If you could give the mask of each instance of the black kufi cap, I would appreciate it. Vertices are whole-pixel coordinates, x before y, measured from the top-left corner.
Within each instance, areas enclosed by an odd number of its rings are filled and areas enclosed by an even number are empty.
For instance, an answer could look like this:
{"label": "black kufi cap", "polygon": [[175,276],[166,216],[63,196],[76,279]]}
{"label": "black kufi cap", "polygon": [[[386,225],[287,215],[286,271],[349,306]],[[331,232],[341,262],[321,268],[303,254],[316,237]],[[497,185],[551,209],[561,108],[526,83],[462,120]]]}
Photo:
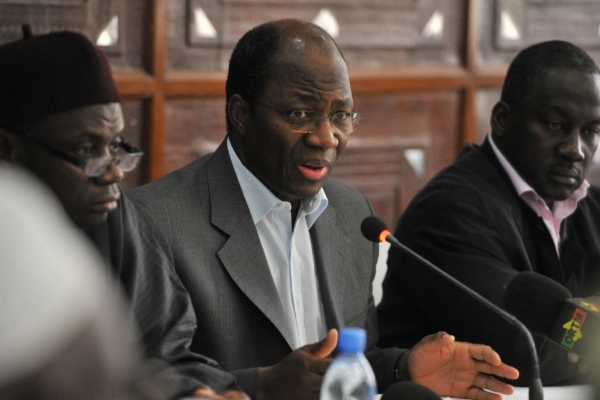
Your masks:
{"label": "black kufi cap", "polygon": [[89,105],[117,102],[121,100],[111,73],[110,67],[106,56],[84,36],[76,32],[64,31],[31,37],[29,29],[24,27],[25,38],[0,46],[0,128],[11,129],[19,129],[26,123],[54,114]]}

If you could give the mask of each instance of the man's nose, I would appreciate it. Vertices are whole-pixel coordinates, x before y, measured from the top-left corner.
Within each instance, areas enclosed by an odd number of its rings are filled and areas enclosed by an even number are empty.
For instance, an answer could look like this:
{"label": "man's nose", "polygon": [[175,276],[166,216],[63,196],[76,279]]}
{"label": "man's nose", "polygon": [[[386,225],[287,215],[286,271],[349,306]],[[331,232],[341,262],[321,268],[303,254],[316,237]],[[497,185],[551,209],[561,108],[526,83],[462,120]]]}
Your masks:
{"label": "man's nose", "polygon": [[569,135],[565,137],[565,140],[561,143],[560,150],[562,156],[575,161],[583,160],[585,156],[582,146],[583,145],[579,131],[573,130]]}
{"label": "man's nose", "polygon": [[105,172],[97,178],[99,182],[109,184],[118,183],[122,181],[124,177],[124,173],[115,160],[114,159]]}
{"label": "man's nose", "polygon": [[334,148],[338,146],[339,140],[337,136],[331,123],[331,119],[327,116],[323,116],[319,124],[316,129],[312,132],[306,134],[306,144],[310,146],[320,147],[324,149]]}

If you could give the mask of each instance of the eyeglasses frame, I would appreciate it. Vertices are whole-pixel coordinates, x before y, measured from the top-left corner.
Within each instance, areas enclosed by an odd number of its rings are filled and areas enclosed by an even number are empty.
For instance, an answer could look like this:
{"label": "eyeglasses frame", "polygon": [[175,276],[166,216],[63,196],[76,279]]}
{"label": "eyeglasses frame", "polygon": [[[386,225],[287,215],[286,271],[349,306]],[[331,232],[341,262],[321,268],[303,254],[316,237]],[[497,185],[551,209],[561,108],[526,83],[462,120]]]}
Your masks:
{"label": "eyeglasses frame", "polygon": [[[20,137],[30,140],[38,145],[54,156],[72,164],[80,168],[87,177],[95,177],[102,176],[110,167],[113,164],[120,161],[122,155],[117,155],[111,156],[112,160],[107,164],[106,168],[103,172],[96,175],[88,175],[85,170],[90,160],[106,157],[102,157],[78,158],[60,149],[33,136],[33,135],[22,132],[13,131],[11,132]],[[121,137],[118,146],[124,150],[127,154],[126,155],[139,157],[138,160],[145,154],[125,139]],[[131,171],[137,167],[137,162],[134,167],[125,172]]]}
{"label": "eyeglasses frame", "polygon": [[[332,127],[335,126],[332,122],[333,120],[333,116],[327,116],[321,113],[314,111],[305,111],[315,114],[320,114],[321,118],[319,122],[316,126],[314,130],[305,131],[292,129],[296,132],[306,134],[311,133],[317,130],[321,124],[325,119],[329,119],[330,124]],[[347,113],[351,115],[352,125],[352,129],[349,133],[339,132],[345,135],[349,135],[354,132],[359,122],[362,118],[360,114],[354,111],[350,113]],[[288,113],[280,111],[257,100],[256,103],[272,110],[290,119],[290,115]]]}

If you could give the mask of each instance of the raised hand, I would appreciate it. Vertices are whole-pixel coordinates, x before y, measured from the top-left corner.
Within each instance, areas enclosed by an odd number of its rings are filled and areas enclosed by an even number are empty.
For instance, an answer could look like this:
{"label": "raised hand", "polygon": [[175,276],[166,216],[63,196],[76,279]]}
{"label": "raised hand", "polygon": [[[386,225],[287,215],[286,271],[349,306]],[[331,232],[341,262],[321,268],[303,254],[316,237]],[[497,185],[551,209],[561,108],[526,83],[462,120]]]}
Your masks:
{"label": "raised hand", "polygon": [[439,333],[425,337],[408,353],[407,365],[410,376],[413,382],[423,385],[431,389],[441,396],[482,400],[501,400],[502,396],[482,390],[484,389],[503,394],[512,394],[514,388],[510,385],[496,380],[492,375],[509,379],[516,379],[519,374],[516,369],[501,362],[499,355],[488,346],[471,344],[464,342],[456,342],[454,336],[439,331]]}
{"label": "raised hand", "polygon": [[304,346],[294,351],[278,364],[272,366],[259,369],[258,390],[257,396],[259,400],[277,400],[282,399],[297,400],[318,400],[323,376],[332,359],[325,359],[336,347],[338,334],[336,329],[331,329],[324,341]]}

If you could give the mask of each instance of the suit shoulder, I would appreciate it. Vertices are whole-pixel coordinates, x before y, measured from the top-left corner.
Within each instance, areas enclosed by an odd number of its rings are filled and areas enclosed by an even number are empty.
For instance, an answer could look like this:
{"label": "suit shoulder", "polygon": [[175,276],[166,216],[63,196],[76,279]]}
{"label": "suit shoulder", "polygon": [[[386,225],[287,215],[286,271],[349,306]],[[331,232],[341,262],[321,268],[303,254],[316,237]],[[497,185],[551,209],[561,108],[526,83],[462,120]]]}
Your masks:
{"label": "suit shoulder", "polygon": [[500,204],[515,202],[514,189],[509,185],[501,173],[484,154],[475,147],[469,151],[461,154],[455,161],[436,174],[418,193],[413,202],[433,204],[437,207],[439,204],[460,202],[470,204],[475,207],[482,207],[491,206],[496,207]]}
{"label": "suit shoulder", "polygon": [[213,154],[208,154],[154,181],[139,187],[133,189],[127,192],[128,196],[134,203],[148,206],[155,202],[161,202],[179,192],[193,189],[203,184],[207,181],[206,166]]}
{"label": "suit shoulder", "polygon": [[600,199],[600,187],[599,187],[595,185],[590,185],[590,186],[588,189],[588,196],[589,196],[597,201]]}
{"label": "suit shoulder", "polygon": [[338,203],[342,203],[346,204],[351,203],[362,204],[366,205],[368,203],[364,195],[357,190],[341,182],[334,179],[329,178],[326,182],[323,187],[329,201],[333,204]]}
{"label": "suit shoulder", "polygon": [[578,208],[582,206],[587,208],[599,215],[600,215],[600,187],[593,185],[591,185],[588,189],[586,197],[582,200],[578,206]]}
{"label": "suit shoulder", "polygon": [[331,207],[336,210],[338,218],[338,223],[341,222],[354,226],[357,221],[361,221],[366,217],[374,214],[372,207],[366,197],[355,189],[347,185],[333,179],[328,179],[323,187]]}

